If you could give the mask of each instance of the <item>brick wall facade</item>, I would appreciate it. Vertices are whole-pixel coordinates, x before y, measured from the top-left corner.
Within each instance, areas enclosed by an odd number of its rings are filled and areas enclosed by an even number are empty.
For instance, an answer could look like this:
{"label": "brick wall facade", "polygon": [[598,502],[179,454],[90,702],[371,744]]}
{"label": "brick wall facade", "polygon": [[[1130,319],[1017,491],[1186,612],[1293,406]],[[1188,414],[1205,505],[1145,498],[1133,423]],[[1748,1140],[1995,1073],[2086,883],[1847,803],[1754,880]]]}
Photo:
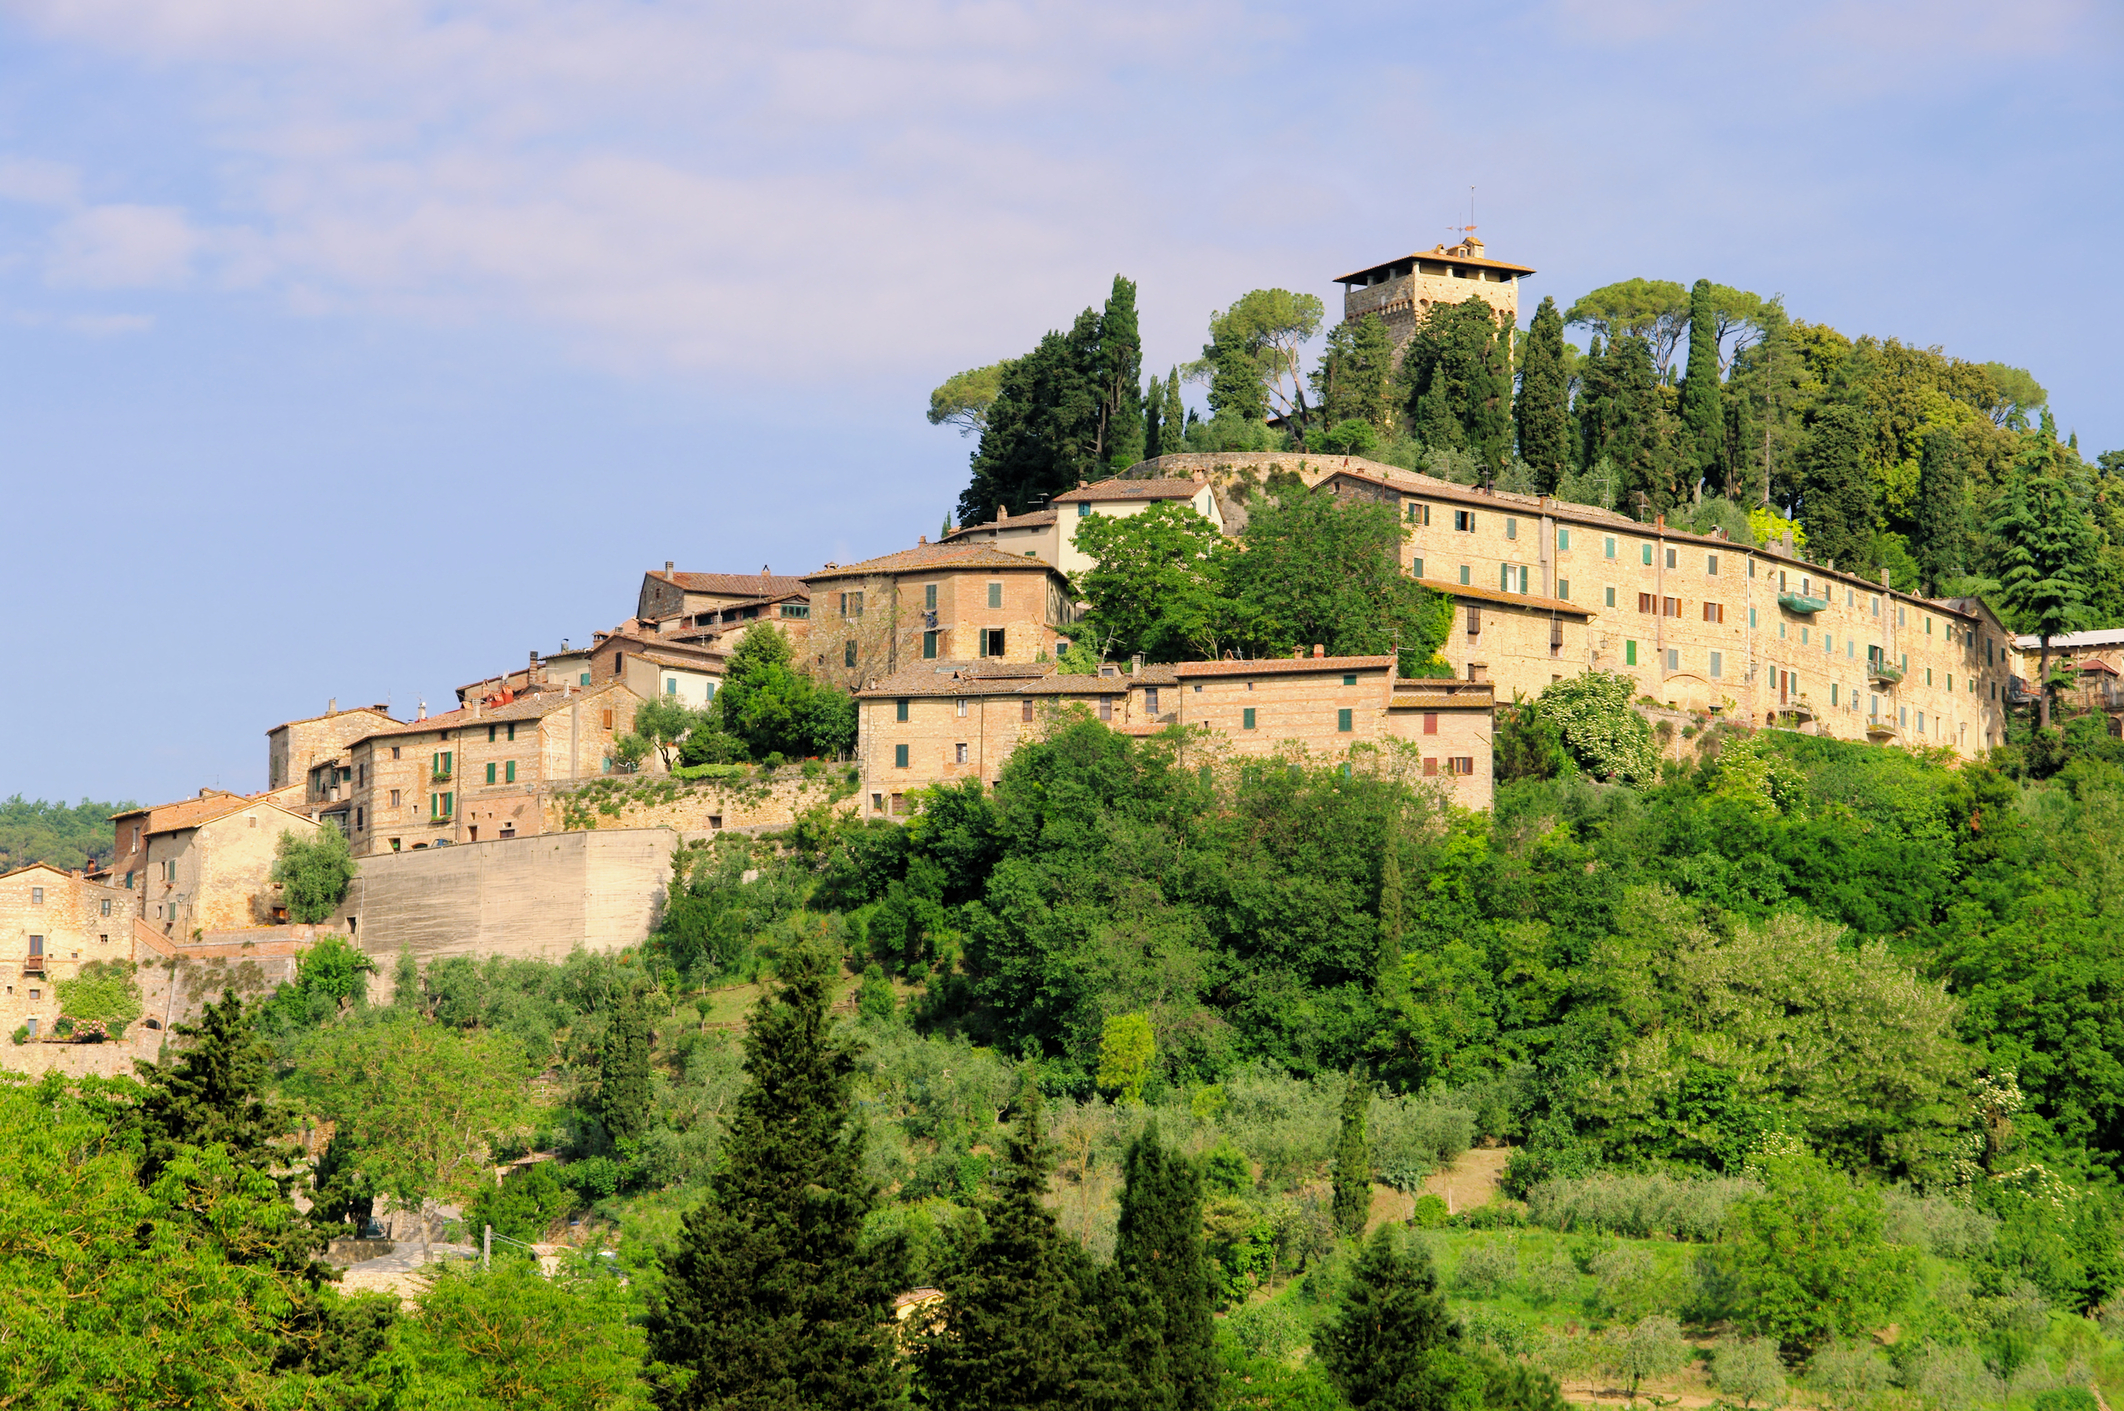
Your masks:
{"label": "brick wall facade", "polygon": [[976,546],[925,546],[936,560],[925,564],[923,549],[877,561],[878,571],[828,569],[812,579],[811,669],[824,680],[850,690],[928,661],[977,660],[1029,663],[1051,655],[1075,614],[1066,579],[1051,563]]}
{"label": "brick wall facade", "polygon": [[[82,964],[94,961],[127,960],[132,955],[133,897],[125,889],[102,884],[38,863],[0,877],[0,1041],[25,1024],[39,1034],[49,1034],[60,1013],[55,982],[76,977]],[[0,1068],[11,1065],[0,1049]]]}
{"label": "brick wall facade", "polygon": [[325,760],[342,757],[350,744],[372,732],[397,724],[382,705],[328,712],[323,716],[285,723],[268,732],[269,774],[268,789],[278,789],[304,781],[314,766]]}
{"label": "brick wall facade", "polygon": [[269,878],[282,833],[313,834],[324,825],[263,800],[254,800],[194,825],[148,834],[145,879],[138,893],[142,917],[163,935],[181,940],[200,930],[240,929],[272,923],[281,908],[279,889]]}

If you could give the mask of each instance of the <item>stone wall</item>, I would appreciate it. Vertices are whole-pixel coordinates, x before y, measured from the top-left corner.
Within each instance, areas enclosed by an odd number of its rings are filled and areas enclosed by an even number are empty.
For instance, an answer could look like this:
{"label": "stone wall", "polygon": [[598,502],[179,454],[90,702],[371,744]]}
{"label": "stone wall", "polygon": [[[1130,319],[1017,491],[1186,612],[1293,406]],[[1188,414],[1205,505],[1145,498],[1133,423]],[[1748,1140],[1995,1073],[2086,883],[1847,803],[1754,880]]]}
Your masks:
{"label": "stone wall", "polygon": [[752,773],[746,781],[681,780],[667,776],[618,777],[588,782],[576,788],[551,790],[542,795],[543,826],[548,833],[655,828],[670,829],[687,838],[723,831],[757,832],[790,826],[799,812],[848,793],[848,764],[821,764],[819,773],[806,778],[801,765]]}

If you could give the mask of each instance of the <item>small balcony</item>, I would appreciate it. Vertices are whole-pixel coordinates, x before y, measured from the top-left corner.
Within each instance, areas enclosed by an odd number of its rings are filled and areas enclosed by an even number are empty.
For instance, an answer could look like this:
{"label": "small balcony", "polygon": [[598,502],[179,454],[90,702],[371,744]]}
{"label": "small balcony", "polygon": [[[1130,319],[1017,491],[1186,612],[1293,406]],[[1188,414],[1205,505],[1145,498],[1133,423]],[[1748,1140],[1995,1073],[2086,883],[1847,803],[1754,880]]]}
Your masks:
{"label": "small balcony", "polygon": [[1884,687],[1891,688],[1899,684],[1904,677],[1904,671],[1890,664],[1883,659],[1870,659],[1868,666],[1868,677],[1874,684]]}
{"label": "small balcony", "polygon": [[47,958],[42,955],[33,955],[24,959],[22,963],[22,971],[25,976],[35,975],[40,976],[47,974],[46,965]]}
{"label": "small balcony", "polygon": [[1816,599],[1796,593],[1779,593],[1778,598],[1779,605],[1789,612],[1810,616],[1827,608],[1829,604],[1826,599]]}

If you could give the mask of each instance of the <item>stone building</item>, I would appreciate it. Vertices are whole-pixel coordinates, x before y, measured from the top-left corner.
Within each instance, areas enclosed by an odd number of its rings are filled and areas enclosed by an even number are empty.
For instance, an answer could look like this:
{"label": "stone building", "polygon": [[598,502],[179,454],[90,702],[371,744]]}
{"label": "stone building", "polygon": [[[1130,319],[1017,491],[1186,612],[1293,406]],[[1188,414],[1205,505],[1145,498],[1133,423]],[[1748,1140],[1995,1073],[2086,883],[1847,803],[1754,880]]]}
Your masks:
{"label": "stone building", "polygon": [[1057,636],[1064,635],[1076,615],[1067,579],[1057,567],[1040,558],[1007,553],[984,544],[930,544],[924,539],[917,547],[846,566],[829,564],[808,577],[812,605],[811,667],[821,678],[850,689],[920,663],[965,660],[1029,663],[1054,656]]}
{"label": "stone building", "polygon": [[858,692],[863,808],[868,817],[903,816],[915,791],[974,778],[993,788],[1017,745],[1047,731],[1063,708],[1079,708],[1118,732],[1141,736],[1182,727],[1181,762],[1192,767],[1296,752],[1329,759],[1347,756],[1351,746],[1403,742],[1418,761],[1421,776],[1470,809],[1490,806],[1492,691],[1482,683],[1396,681],[1393,657],[1314,657],[1136,666],[1129,674],[1109,667],[1099,675],[1059,675],[1050,666],[941,661],[912,667]]}
{"label": "stone building", "polygon": [[268,731],[269,792],[305,782],[312,769],[325,760],[343,756],[347,745],[373,730],[397,723],[390,715],[387,706],[380,704],[339,711],[334,700],[323,715],[284,723]]}
{"label": "stone building", "polygon": [[591,647],[546,658],[544,678],[547,683],[587,690],[617,681],[645,700],[671,694],[691,708],[711,701],[723,680],[727,651],[692,641],[668,638],[657,632],[656,625],[636,620],[621,624],[610,632],[594,632]]}
{"label": "stone building", "polygon": [[1502,326],[1510,329],[1518,324],[1518,281],[1535,273],[1532,268],[1491,259],[1485,253],[1483,243],[1471,234],[1458,244],[1439,246],[1336,277],[1345,290],[1345,321],[1355,322],[1370,314],[1379,313],[1393,338],[1397,356],[1435,305],[1465,303],[1470,297],[1480,297],[1496,309]]}
{"label": "stone building", "polygon": [[[642,698],[617,679],[585,690],[569,684],[490,707],[479,699],[458,710],[376,732],[351,746],[353,777],[347,801],[347,836],[356,857],[542,832],[542,796],[555,786],[609,775],[615,771],[614,738],[630,732]],[[647,772],[661,767],[654,753],[641,766]]]}
{"label": "stone building", "polygon": [[[95,961],[130,960],[134,897],[125,890],[38,862],[0,876],[0,1037],[25,1028],[32,1039],[48,1035],[61,1013],[55,987],[57,981],[75,978],[83,964]],[[0,1068],[11,1067],[6,1049],[0,1049]]]}
{"label": "stone building", "polygon": [[1087,484],[1055,496],[1052,509],[1014,517],[1001,510],[993,522],[957,529],[942,542],[949,544],[985,544],[1003,552],[1035,557],[1060,568],[1065,574],[1074,574],[1094,566],[1096,560],[1075,545],[1075,529],[1094,513],[1125,518],[1160,502],[1185,503],[1221,532],[1226,528],[1218,501],[1206,478],[1113,478]]}
{"label": "stone building", "polygon": [[2011,673],[2009,635],[1980,599],[1921,599],[1832,567],[1807,563],[1779,545],[1750,547],[1555,499],[1483,490],[1378,466],[1330,471],[1317,482],[1330,492],[1392,503],[1404,525],[1406,571],[1456,599],[1456,624],[1441,652],[1462,678],[1487,679],[1502,693],[1537,694],[1555,679],[1589,668],[1624,672],[1656,703],[1848,739],[1946,747],[1968,756],[2001,742]]}
{"label": "stone building", "polygon": [[634,616],[655,623],[683,617],[698,619],[702,614],[718,614],[725,609],[778,601],[805,594],[805,580],[787,575],[774,575],[764,565],[759,574],[702,573],[676,572],[672,561],[667,561],[663,570],[645,572]]}
{"label": "stone building", "polygon": [[[205,791],[200,799],[148,810],[138,868],[128,867],[136,915],[164,936],[184,938],[200,930],[231,930],[267,925],[286,919],[279,888],[269,878],[282,834],[311,835],[326,825],[262,796],[241,797]],[[136,820],[133,814],[119,818],[121,828],[130,828]]]}

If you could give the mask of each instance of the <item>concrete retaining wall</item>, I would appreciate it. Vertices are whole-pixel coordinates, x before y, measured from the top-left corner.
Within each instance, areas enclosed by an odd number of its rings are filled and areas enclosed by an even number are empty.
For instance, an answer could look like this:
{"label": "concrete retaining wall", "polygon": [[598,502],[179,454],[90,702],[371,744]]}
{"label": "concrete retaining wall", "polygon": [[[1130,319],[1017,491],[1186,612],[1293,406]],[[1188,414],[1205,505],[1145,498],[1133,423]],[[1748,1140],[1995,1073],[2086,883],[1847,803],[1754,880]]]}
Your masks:
{"label": "concrete retaining wall", "polygon": [[392,959],[404,949],[423,961],[448,954],[561,960],[576,946],[607,951],[641,943],[661,910],[678,833],[666,828],[637,828],[546,834],[365,857],[339,914],[362,950],[376,957],[387,983]]}

